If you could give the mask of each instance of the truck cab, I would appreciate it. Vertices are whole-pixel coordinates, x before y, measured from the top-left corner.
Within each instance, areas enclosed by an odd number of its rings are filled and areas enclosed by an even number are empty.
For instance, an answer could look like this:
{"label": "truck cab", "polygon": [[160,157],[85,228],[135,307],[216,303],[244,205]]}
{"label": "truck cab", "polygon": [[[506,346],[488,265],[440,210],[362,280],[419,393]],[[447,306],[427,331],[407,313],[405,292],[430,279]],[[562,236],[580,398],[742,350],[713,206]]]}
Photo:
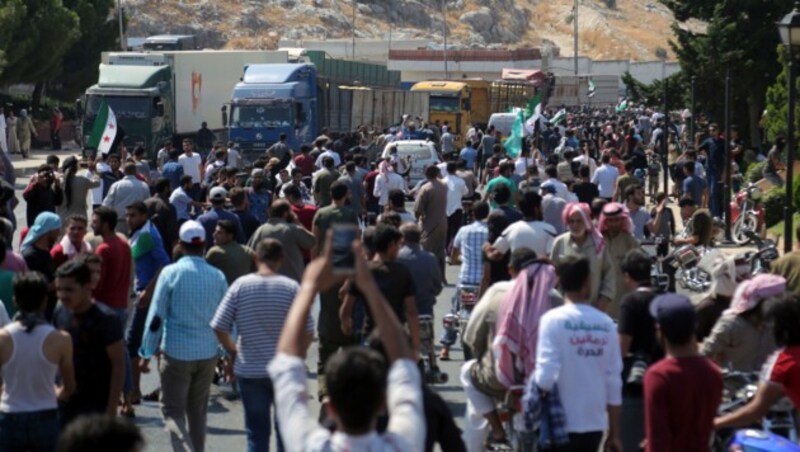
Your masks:
{"label": "truck cab", "polygon": [[82,107],[82,143],[86,143],[103,98],[115,114],[119,128],[124,134],[124,142],[129,149],[140,145],[147,149],[153,149],[165,139],[171,137],[174,130],[171,84],[172,72],[169,66],[160,61],[158,55],[150,55],[140,60],[140,64],[132,65],[127,61],[123,64],[113,58],[100,66],[98,83],[87,89]]}
{"label": "truck cab", "polygon": [[425,81],[419,82],[412,86],[411,92],[429,92],[429,110],[430,114],[429,121],[432,124],[438,121],[443,125],[447,122],[455,137],[455,143],[458,148],[462,147],[465,142],[465,136],[471,125],[471,89],[469,83],[446,81]]}
{"label": "truck cab", "polygon": [[254,64],[246,67],[241,82],[234,87],[230,105],[229,139],[237,143],[246,158],[252,159],[263,153],[270,146],[279,140],[280,134],[285,133],[288,138],[288,145],[295,150],[302,144],[311,142],[316,136],[318,130],[317,75],[314,64],[300,63],[302,64]]}

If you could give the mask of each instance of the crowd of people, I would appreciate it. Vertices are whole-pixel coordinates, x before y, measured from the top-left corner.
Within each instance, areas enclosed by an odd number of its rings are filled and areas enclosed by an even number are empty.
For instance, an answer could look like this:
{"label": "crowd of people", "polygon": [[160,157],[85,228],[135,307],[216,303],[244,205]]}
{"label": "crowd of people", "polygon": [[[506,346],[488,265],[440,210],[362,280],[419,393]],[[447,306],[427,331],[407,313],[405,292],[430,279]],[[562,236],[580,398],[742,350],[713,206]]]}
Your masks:
{"label": "crowd of people", "polygon": [[[775,262],[774,273],[747,278],[727,258],[715,263],[713,292],[698,304],[652,282],[653,257],[644,251],[649,243],[662,258],[681,245],[713,246],[718,235],[713,218],[720,215],[723,137],[713,123],[689,145],[686,125],[677,114],[667,127],[664,115],[641,108],[624,112],[584,108],[573,110],[563,122],[545,125],[523,141],[519,155],[508,154],[501,131],[476,126],[456,136],[449,124],[429,124],[405,116],[397,127],[377,135],[365,129],[339,136],[325,132],[312,143],[292,150],[285,135],[250,164],[234,143],[215,142],[211,131],[180,142],[180,150],[167,140],[151,161],[141,146],[129,152],[124,143],[95,159],[50,156],[19,194],[9,156],[0,151],[0,359],[0,450],[55,450],[57,442],[86,443],[87,418],[118,434],[128,451],[142,447],[142,437],[128,424],[97,419],[134,418],[141,400],[158,400],[173,450],[205,451],[209,394],[215,380],[234,382],[241,396],[248,451],[268,451],[274,435],[278,450],[432,450],[437,443],[443,451],[512,450],[498,407],[511,388],[525,386],[522,410],[530,425],[548,426],[537,440],[552,450],[707,450],[714,429],[749,425],[782,396],[800,406],[800,331],[800,250]],[[444,400],[428,384],[459,339],[450,330],[437,342],[433,308],[446,286],[474,287],[478,300],[460,339],[467,357],[458,376],[467,400],[463,435]],[[755,401],[739,412],[716,418],[722,391],[721,368],[752,372],[767,369]],[[412,187],[408,178],[415,162],[391,143],[408,139],[429,139],[436,144],[442,162],[421,168],[424,179]],[[352,245],[353,269],[345,276],[333,264],[333,234],[344,225],[357,231]],[[305,355],[316,340],[319,413],[309,411]],[[143,395],[140,377],[156,366],[160,388]],[[670,171],[674,189],[658,186],[661,171]],[[781,169],[780,153],[769,152],[770,169]],[[662,167],[661,140],[668,140],[669,160]],[[447,266],[459,266],[456,278],[448,283]],[[24,201],[25,221],[13,212]],[[315,301],[320,308],[315,320],[310,314]]]}

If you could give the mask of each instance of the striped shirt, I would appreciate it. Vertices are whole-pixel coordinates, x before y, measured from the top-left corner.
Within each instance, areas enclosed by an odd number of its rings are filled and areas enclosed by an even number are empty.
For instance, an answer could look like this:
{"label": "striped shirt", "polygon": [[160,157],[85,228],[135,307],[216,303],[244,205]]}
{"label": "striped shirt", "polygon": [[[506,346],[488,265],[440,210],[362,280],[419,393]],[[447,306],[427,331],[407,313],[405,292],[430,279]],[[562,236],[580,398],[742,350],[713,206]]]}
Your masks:
{"label": "striped shirt", "polygon": [[479,285],[482,278],[483,266],[483,260],[482,247],[488,240],[488,227],[486,223],[481,221],[475,221],[470,224],[459,229],[454,239],[453,246],[459,249],[462,257],[462,263],[459,276],[459,283],[466,285]]}
{"label": "striped shirt", "polygon": [[145,325],[145,332],[139,353],[142,358],[150,359],[158,348],[171,358],[186,361],[206,360],[217,356],[218,342],[215,333],[209,325],[227,289],[227,283],[223,273],[206,262],[201,256],[184,256],[175,263],[164,267],[157,280]]}
{"label": "striped shirt", "polygon": [[[251,274],[239,278],[230,286],[210,324],[214,330],[230,333],[235,327],[238,334],[236,360],[234,366],[234,372],[236,376],[247,378],[264,378],[268,377],[267,366],[275,355],[277,346],[286,318],[299,287],[297,282],[283,275],[269,275]],[[306,329],[309,334],[313,334],[314,326],[312,318],[308,317],[306,323]]]}

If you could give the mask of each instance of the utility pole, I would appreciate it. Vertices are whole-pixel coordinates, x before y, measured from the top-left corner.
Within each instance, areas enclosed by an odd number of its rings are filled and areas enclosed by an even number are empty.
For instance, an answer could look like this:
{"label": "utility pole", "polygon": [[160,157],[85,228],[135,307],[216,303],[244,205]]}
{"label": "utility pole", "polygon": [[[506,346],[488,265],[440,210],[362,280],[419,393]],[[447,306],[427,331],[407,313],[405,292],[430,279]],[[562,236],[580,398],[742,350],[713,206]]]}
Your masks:
{"label": "utility pole", "polygon": [[732,165],[731,146],[730,115],[730,85],[731,81],[730,68],[726,68],[725,85],[724,93],[725,97],[724,103],[725,109],[724,115],[725,137],[725,144],[724,148],[725,154],[725,175],[723,183],[723,192],[722,197],[723,207],[722,211],[725,217],[725,241],[729,243],[733,243],[731,233],[731,212],[730,208],[731,186],[731,169]]}
{"label": "utility pole", "polygon": [[357,5],[356,0],[353,0],[352,7],[352,60],[356,60],[355,53],[356,41],[355,34],[355,27],[356,21]]}
{"label": "utility pole", "polygon": [[578,0],[575,0],[574,3],[573,17],[574,33],[574,75],[578,75],[579,71],[578,64],[579,66],[578,59],[578,9],[579,7]]}
{"label": "utility pole", "polygon": [[119,27],[119,35],[120,47],[122,51],[127,51],[127,45],[124,34],[124,15],[123,10],[121,4],[121,0],[117,0],[117,7]]}
{"label": "utility pole", "polygon": [[442,0],[442,8],[443,30],[443,47],[444,45],[443,54],[444,64],[445,80],[449,79],[448,65],[447,42],[447,37],[448,31],[446,11],[446,0]]}

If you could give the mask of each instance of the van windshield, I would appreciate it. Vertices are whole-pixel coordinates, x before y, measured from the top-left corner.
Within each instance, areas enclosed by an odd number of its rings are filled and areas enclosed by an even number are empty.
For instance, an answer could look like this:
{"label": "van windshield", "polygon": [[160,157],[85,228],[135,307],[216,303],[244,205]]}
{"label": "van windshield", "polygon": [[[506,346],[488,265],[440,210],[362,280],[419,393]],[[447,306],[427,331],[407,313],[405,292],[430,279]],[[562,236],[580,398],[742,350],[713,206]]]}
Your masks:
{"label": "van windshield", "polygon": [[426,160],[432,160],[432,154],[430,148],[426,146],[398,146],[398,154],[401,156],[409,156],[413,159]]}

